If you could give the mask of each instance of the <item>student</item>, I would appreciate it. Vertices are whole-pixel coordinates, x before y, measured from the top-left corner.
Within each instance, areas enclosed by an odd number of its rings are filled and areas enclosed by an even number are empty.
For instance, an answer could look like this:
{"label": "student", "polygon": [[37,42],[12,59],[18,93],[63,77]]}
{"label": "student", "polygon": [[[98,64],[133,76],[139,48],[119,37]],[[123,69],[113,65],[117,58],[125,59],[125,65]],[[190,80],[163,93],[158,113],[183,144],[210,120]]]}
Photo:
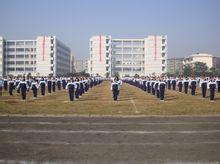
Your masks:
{"label": "student", "polygon": [[159,87],[159,82],[160,81],[156,80],[153,87],[154,87],[154,89],[156,93],[155,94],[157,98],[160,98]]}
{"label": "student", "polygon": [[147,92],[150,93],[151,93],[151,87],[150,82],[151,84],[150,80],[151,79],[148,80],[146,86],[147,84]]}
{"label": "student", "polygon": [[215,83],[214,79],[211,79],[209,83],[208,82],[208,87],[210,91],[210,101],[213,102],[214,102],[215,95],[216,85],[216,81]]}
{"label": "student", "polygon": [[220,77],[219,77],[216,79],[216,83],[217,91],[220,92]]}
{"label": "student", "polygon": [[55,92],[56,90],[56,81],[54,77],[52,80],[52,91]]}
{"label": "student", "polygon": [[68,82],[66,86],[67,91],[68,89],[69,97],[70,101],[74,101],[74,95],[77,88],[77,86],[74,82],[72,78],[71,80],[68,80]]}
{"label": "student", "polygon": [[118,93],[119,89],[119,85],[120,85],[118,81],[118,77],[115,77],[115,78],[111,84],[111,89],[113,93],[113,100],[116,101],[117,101],[119,92]]}
{"label": "student", "polygon": [[171,81],[169,77],[167,80],[167,86],[170,91],[171,89]]}
{"label": "student", "polygon": [[44,96],[45,96],[46,84],[45,80],[43,79],[45,78],[42,78],[39,84],[39,85],[41,89],[41,95]]}
{"label": "student", "polygon": [[20,81],[17,87],[17,90],[20,90],[22,100],[26,100],[26,93],[28,89],[28,85],[26,81],[25,82],[25,78],[23,78],[22,81]]}
{"label": "student", "polygon": [[208,81],[205,77],[205,79],[200,81],[200,85],[202,92],[202,97],[205,98],[206,96],[206,94]]}
{"label": "student", "polygon": [[38,84],[36,79],[34,78],[33,82],[31,84],[30,88],[33,92],[33,99],[36,99],[37,97],[37,93],[39,85]]}
{"label": "student", "polygon": [[172,88],[174,90],[176,90],[176,78],[174,78],[171,80]]}
{"label": "student", "polygon": [[62,80],[61,79],[63,89],[65,89],[67,84],[66,78],[63,77]]}
{"label": "student", "polygon": [[186,78],[183,80],[184,92],[186,95],[188,92],[189,81],[188,78]]}
{"label": "student", "polygon": [[9,90],[9,95],[12,96],[13,96],[13,91],[15,87],[15,81],[11,79],[13,78],[10,77],[8,82]]}
{"label": "student", "polygon": [[[20,83],[20,79],[17,77],[15,81],[15,88],[17,88],[19,83]],[[21,90],[17,89],[17,93],[20,93],[20,91]]]}
{"label": "student", "polygon": [[177,83],[178,89],[179,87],[179,92],[182,92],[183,83],[182,78],[179,78]]}
{"label": "student", "polygon": [[191,81],[190,79],[190,81],[191,95],[195,96],[195,94],[197,82],[194,77]]}
{"label": "student", "polygon": [[50,76],[47,81],[47,83],[48,93],[51,94],[52,92],[52,81]]}
{"label": "student", "polygon": [[57,80],[57,84],[58,90],[61,90],[61,79],[59,77]]}
{"label": "student", "polygon": [[152,95],[155,95],[155,91],[154,86],[155,81],[152,79],[150,84],[151,88]]}
{"label": "student", "polygon": [[166,84],[164,81],[160,80],[159,82],[159,86],[158,89],[159,87],[160,99],[162,101],[164,101],[165,88]]}
{"label": "student", "polygon": [[76,80],[74,83],[76,85],[75,96],[76,99],[79,99],[80,86],[79,79],[77,77]]}
{"label": "student", "polygon": [[8,89],[8,80],[9,79],[5,78],[3,80],[3,86],[5,91],[9,90]]}

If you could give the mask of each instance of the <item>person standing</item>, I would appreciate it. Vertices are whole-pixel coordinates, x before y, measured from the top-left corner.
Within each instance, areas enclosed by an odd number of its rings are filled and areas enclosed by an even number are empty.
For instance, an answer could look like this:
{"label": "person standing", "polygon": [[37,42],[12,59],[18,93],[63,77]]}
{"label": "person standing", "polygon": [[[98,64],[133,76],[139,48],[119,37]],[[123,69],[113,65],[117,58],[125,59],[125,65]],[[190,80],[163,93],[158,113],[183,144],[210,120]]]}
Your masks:
{"label": "person standing", "polygon": [[48,93],[51,94],[52,92],[52,81],[50,76],[47,81],[47,83]]}
{"label": "person standing", "polygon": [[188,92],[189,81],[188,78],[186,78],[183,80],[184,92],[186,95]]}
{"label": "person standing", "polygon": [[111,89],[113,93],[113,100],[116,101],[117,101],[119,93],[118,90],[119,92],[119,85],[120,85],[118,81],[118,77],[115,77],[112,83],[111,84]]}
{"label": "person standing", "polygon": [[174,90],[176,90],[176,78],[174,78],[171,80],[172,88]]}
{"label": "person standing", "polygon": [[39,86],[37,80],[34,78],[32,83],[31,84],[30,88],[33,92],[33,99],[36,99],[37,97],[38,88]]}
{"label": "person standing", "polygon": [[179,87],[179,92],[182,92],[183,83],[182,78],[179,78],[177,83],[178,89]]}
{"label": "person standing", "polygon": [[208,87],[210,91],[210,101],[213,102],[214,102],[215,95],[216,85],[216,81],[213,79],[212,78],[208,84]]}
{"label": "person standing", "polygon": [[56,80],[53,76],[52,83],[52,91],[55,92],[56,90]]}
{"label": "person standing", "polygon": [[195,96],[195,94],[197,82],[194,77],[191,81],[190,79],[190,81],[191,95]]}
{"label": "person standing", "polygon": [[17,87],[17,90],[20,90],[19,94],[20,92],[21,94],[21,96],[22,100],[26,100],[26,93],[28,89],[28,85],[26,81],[25,82],[25,78],[23,78],[19,83]]}
{"label": "person standing", "polygon": [[9,95],[12,96],[13,96],[13,91],[15,87],[15,82],[10,76],[8,83],[9,88],[8,92],[9,90]]}
{"label": "person standing", "polygon": [[3,80],[3,86],[5,91],[9,90],[8,89],[8,79],[5,77]]}
{"label": "person standing", "polygon": [[41,89],[41,95],[44,96],[45,96],[46,84],[45,80],[43,79],[45,78],[42,78],[39,84],[39,85]]}
{"label": "person standing", "polygon": [[67,91],[68,89],[69,97],[70,101],[74,101],[74,95],[77,88],[77,86],[74,82],[72,78],[71,80],[68,80],[68,82],[66,86]]}
{"label": "person standing", "polygon": [[206,94],[208,81],[205,77],[205,79],[200,81],[200,85],[202,92],[202,97],[205,98],[206,96]]}
{"label": "person standing", "polygon": [[164,81],[160,79],[159,83],[159,87],[160,99],[162,101],[164,101],[164,97],[165,93],[166,83]]}

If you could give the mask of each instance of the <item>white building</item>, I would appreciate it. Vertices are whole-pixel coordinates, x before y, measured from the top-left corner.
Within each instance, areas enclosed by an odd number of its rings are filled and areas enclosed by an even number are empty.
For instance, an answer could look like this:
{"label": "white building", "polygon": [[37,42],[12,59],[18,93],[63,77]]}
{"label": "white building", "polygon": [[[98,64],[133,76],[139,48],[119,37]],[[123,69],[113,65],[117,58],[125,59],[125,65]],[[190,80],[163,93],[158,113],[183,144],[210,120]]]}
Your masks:
{"label": "white building", "polygon": [[166,73],[167,65],[167,36],[150,35],[145,38],[139,39],[115,39],[111,38],[108,34],[107,36],[100,35],[98,36],[93,36],[90,40],[90,59],[88,65],[88,70],[90,74],[94,75],[98,74],[102,76],[107,76],[107,74],[112,76],[116,73],[119,73],[120,76],[133,76],[136,74],[143,76],[152,75],[150,74],[160,75]]}
{"label": "white building", "polygon": [[185,58],[184,57],[183,63],[184,65],[189,64],[194,64],[196,62],[201,62],[206,63],[206,64],[208,67],[209,68],[213,67],[213,55],[205,53],[195,53],[197,54],[192,54],[192,55]]}
{"label": "white building", "polygon": [[78,59],[76,59],[75,62],[75,66],[76,72],[84,72],[82,71],[88,72],[88,60]]}
{"label": "white building", "polygon": [[8,75],[22,75],[30,73],[33,75],[48,76],[46,75],[52,74],[56,76],[65,74],[70,72],[70,57],[71,52],[69,48],[54,36],[40,36],[35,40],[4,40],[2,37],[3,47],[4,51],[0,51],[0,60],[3,56],[2,64],[4,65],[3,70],[3,75],[7,76]]}

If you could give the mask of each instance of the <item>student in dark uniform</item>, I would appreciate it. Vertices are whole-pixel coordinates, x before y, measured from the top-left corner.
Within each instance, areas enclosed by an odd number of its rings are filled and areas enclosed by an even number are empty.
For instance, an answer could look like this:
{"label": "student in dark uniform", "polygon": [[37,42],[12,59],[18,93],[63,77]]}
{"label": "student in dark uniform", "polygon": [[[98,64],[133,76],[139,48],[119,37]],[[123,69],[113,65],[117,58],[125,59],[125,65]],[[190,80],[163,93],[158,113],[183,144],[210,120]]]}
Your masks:
{"label": "student in dark uniform", "polygon": [[205,77],[205,79],[200,81],[200,85],[202,92],[202,97],[205,98],[206,96],[206,94],[208,81]]}
{"label": "student in dark uniform", "polygon": [[216,83],[214,80],[215,79],[211,79],[209,83],[208,82],[208,87],[210,91],[210,101],[212,101],[213,102],[215,97]]}
{"label": "student in dark uniform", "polygon": [[169,77],[167,80],[167,86],[170,91],[171,89],[171,81]]}
{"label": "student in dark uniform", "polygon": [[182,92],[183,83],[182,78],[179,78],[177,84],[177,85],[179,89],[178,88],[179,92]]}
{"label": "student in dark uniform", "polygon": [[74,83],[76,85],[75,96],[76,99],[79,99],[80,86],[79,79],[77,77],[76,80]]}
{"label": "student in dark uniform", "polygon": [[32,83],[31,84],[30,88],[33,92],[33,99],[36,99],[37,97],[38,87],[39,87],[36,79],[34,78]]}
{"label": "student in dark uniform", "polygon": [[150,86],[151,84],[151,89],[152,95],[155,95],[155,91],[154,87],[155,81],[153,80],[151,80]]}
{"label": "student in dark uniform", "polygon": [[154,84],[154,89],[156,93],[155,94],[157,98],[160,98],[159,87],[159,81],[157,79]]}
{"label": "student in dark uniform", "polygon": [[[20,81],[18,77],[17,77],[15,81],[15,88],[17,88],[19,83],[20,83]],[[20,93],[20,91],[21,90],[17,89],[17,93]]]}
{"label": "student in dark uniform", "polygon": [[50,76],[47,81],[47,83],[48,93],[51,94],[52,92],[52,81]]}
{"label": "student in dark uniform", "polygon": [[4,78],[3,83],[4,90],[7,91],[8,89],[8,79],[6,78]]}
{"label": "student in dark uniform", "polygon": [[61,83],[62,81],[62,85],[63,89],[65,89],[67,84],[66,80],[63,76]]}
{"label": "student in dark uniform", "polygon": [[12,96],[13,96],[13,91],[15,87],[15,81],[10,77],[8,82],[9,90],[9,95]]}
{"label": "student in dark uniform", "polygon": [[188,78],[186,78],[183,80],[184,92],[186,95],[188,92],[189,81]]}
{"label": "student in dark uniform", "polygon": [[174,77],[171,81],[173,91],[174,90],[176,90],[176,79]]}
{"label": "student in dark uniform", "polygon": [[219,93],[220,91],[220,78],[219,76],[216,80],[217,90]]}
{"label": "student in dark uniform", "polygon": [[61,79],[59,77],[57,80],[57,84],[58,90],[61,90]]}
{"label": "student in dark uniform", "polygon": [[113,100],[116,101],[117,101],[118,97],[118,92],[119,88],[118,77],[115,77],[115,78],[111,84],[111,89],[113,93]]}
{"label": "student in dark uniform", "polygon": [[148,82],[147,80],[147,92],[150,93],[151,93],[151,91],[150,80],[150,78]]}
{"label": "student in dark uniform", "polygon": [[72,78],[71,80],[68,80],[68,82],[66,86],[67,91],[68,89],[69,97],[70,101],[74,101],[74,96],[76,88],[77,90],[77,86],[74,82]]}
{"label": "student in dark uniform", "polygon": [[45,80],[43,79],[45,78],[42,78],[39,84],[39,85],[41,89],[41,95],[44,96],[45,96],[46,84]]}
{"label": "student in dark uniform", "polygon": [[18,90],[20,90],[22,100],[26,100],[26,94],[28,87],[28,85],[26,81],[25,82],[25,78],[23,78],[22,81],[20,81],[17,87]]}
{"label": "student in dark uniform", "polygon": [[160,80],[159,82],[159,86],[160,100],[163,101],[164,101],[165,90],[166,84],[164,81]]}
{"label": "student in dark uniform", "polygon": [[195,96],[195,94],[197,82],[194,77],[190,82],[191,94],[191,95]]}
{"label": "student in dark uniform", "polygon": [[54,77],[52,80],[52,91],[55,92],[56,90],[56,81]]}

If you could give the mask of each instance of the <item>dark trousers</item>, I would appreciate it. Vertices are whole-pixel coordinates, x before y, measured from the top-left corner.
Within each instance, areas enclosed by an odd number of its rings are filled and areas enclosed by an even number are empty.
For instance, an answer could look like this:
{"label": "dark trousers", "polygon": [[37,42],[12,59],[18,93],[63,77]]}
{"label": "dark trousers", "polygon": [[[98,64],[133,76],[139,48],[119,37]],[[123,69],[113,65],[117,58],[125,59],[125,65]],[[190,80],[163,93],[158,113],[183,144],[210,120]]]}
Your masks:
{"label": "dark trousers", "polygon": [[27,99],[26,98],[26,90],[22,89],[21,92],[22,101],[23,100]]}
{"label": "dark trousers", "polygon": [[54,93],[56,90],[56,86],[54,85],[52,85],[52,89]]}
{"label": "dark trousers", "polygon": [[118,97],[118,93],[119,94],[118,90],[113,90],[113,97],[114,101],[116,101]]}
{"label": "dark trousers", "polygon": [[41,95],[44,96],[45,96],[45,87],[42,87],[41,90]]}
{"label": "dark trousers", "polygon": [[164,98],[165,88],[161,88],[163,89],[160,89],[160,100],[164,100]]}
{"label": "dark trousers", "polygon": [[191,95],[195,95],[196,87],[197,86],[191,86]]}
{"label": "dark trousers", "polygon": [[13,96],[13,87],[9,87],[9,95],[12,96]]}
{"label": "dark trousers", "polygon": [[170,91],[171,87],[171,83],[168,83],[168,88]]}
{"label": "dark trousers", "polygon": [[79,90],[78,88],[75,92],[75,96],[78,100],[79,96]]}
{"label": "dark trousers", "polygon": [[150,93],[151,91],[151,86],[149,84],[147,87],[147,92]]}
{"label": "dark trousers", "polygon": [[70,101],[74,101],[74,91],[73,90],[69,90],[69,95]]}
{"label": "dark trousers", "polygon": [[216,89],[214,85],[210,85],[210,100],[214,100],[215,94],[215,89]]}
{"label": "dark trousers", "polygon": [[207,86],[208,85],[204,83],[204,84],[201,85],[202,89],[202,97],[205,98],[206,96]]}
{"label": "dark trousers", "polygon": [[37,89],[33,89],[33,94],[36,99],[37,96]]}
{"label": "dark trousers", "polygon": [[173,90],[176,90],[176,83],[173,83],[172,86]]}
{"label": "dark trousers", "polygon": [[184,93],[187,94],[188,92],[188,85],[184,85]]}
{"label": "dark trousers", "polygon": [[182,92],[182,86],[184,85],[180,84],[179,84],[178,88],[179,86],[179,92]]}
{"label": "dark trousers", "polygon": [[160,92],[157,88],[156,93],[157,98],[160,98]]}
{"label": "dark trousers", "polygon": [[58,84],[58,90],[61,90],[61,84]]}
{"label": "dark trousers", "polygon": [[52,91],[51,85],[48,85],[48,93],[51,93]]}

